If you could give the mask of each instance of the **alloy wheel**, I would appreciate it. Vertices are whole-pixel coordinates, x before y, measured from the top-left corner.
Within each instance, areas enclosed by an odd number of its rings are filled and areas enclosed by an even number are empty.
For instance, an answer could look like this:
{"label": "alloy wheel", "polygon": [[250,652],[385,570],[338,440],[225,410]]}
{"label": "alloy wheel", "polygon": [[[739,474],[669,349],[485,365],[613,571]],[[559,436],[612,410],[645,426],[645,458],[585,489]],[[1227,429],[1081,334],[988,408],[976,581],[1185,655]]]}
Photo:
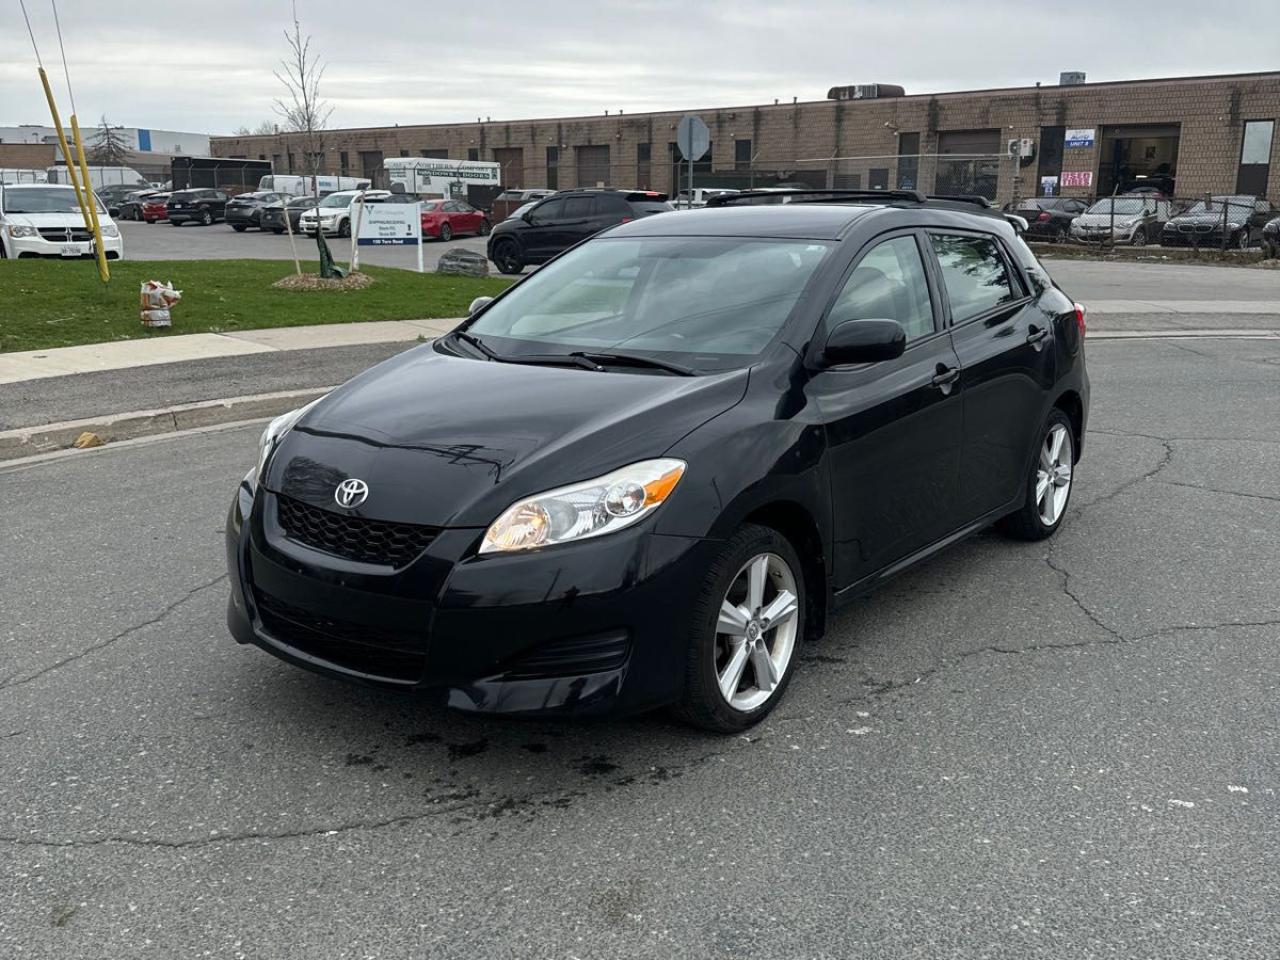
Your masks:
{"label": "alloy wheel", "polygon": [[449,223],[446,222],[441,224],[439,236],[442,241],[447,242],[452,239],[452,230]]}
{"label": "alloy wheel", "polygon": [[1047,527],[1053,527],[1060,518],[1068,500],[1072,476],[1073,446],[1069,430],[1062,423],[1053,423],[1040,449],[1035,492],[1037,508],[1041,522]]}
{"label": "alloy wheel", "polygon": [[787,671],[796,644],[799,608],[796,576],[784,559],[775,553],[762,553],[748,560],[731,582],[718,616],[714,649],[717,684],[724,701],[735,710],[747,713],[759,707],[771,698]]}

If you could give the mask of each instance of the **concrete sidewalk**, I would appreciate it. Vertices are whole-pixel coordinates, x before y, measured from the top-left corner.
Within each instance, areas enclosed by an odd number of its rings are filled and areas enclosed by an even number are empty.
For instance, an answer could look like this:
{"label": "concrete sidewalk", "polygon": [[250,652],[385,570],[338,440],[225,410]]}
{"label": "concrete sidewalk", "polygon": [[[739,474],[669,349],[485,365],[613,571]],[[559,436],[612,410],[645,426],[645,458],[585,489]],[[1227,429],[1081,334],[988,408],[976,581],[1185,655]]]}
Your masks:
{"label": "concrete sidewalk", "polygon": [[425,320],[385,321],[276,328],[228,333],[209,333],[163,336],[42,350],[0,354],[0,385],[53,377],[256,354],[373,344],[410,342],[435,337],[450,330],[459,322],[459,318]]}

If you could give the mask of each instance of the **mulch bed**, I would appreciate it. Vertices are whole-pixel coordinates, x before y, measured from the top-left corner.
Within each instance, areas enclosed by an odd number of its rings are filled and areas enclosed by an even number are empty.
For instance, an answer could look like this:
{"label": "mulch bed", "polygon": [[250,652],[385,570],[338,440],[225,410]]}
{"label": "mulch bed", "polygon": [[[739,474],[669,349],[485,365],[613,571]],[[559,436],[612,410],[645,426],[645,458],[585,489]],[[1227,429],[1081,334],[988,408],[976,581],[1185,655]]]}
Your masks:
{"label": "mulch bed", "polygon": [[323,278],[316,274],[292,274],[276,282],[272,286],[280,289],[312,291],[317,290],[331,290],[342,291],[363,289],[375,283],[374,278],[364,273],[356,272],[339,279]]}

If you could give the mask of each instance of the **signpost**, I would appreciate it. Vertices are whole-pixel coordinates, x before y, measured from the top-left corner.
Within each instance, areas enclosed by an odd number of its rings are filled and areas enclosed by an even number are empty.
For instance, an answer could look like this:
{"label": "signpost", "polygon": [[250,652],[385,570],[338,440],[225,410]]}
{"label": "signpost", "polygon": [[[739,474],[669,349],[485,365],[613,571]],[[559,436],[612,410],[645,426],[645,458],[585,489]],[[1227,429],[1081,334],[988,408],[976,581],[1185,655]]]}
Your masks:
{"label": "signpost", "polygon": [[417,272],[424,272],[421,222],[422,202],[413,203],[378,203],[362,204],[363,210],[356,232],[357,243],[362,246],[405,245],[414,244],[417,248]]}
{"label": "signpost", "polygon": [[708,126],[698,117],[691,114],[681,118],[677,128],[677,144],[682,156],[688,163],[688,202],[691,209],[693,202],[693,162],[704,157],[710,145]]}

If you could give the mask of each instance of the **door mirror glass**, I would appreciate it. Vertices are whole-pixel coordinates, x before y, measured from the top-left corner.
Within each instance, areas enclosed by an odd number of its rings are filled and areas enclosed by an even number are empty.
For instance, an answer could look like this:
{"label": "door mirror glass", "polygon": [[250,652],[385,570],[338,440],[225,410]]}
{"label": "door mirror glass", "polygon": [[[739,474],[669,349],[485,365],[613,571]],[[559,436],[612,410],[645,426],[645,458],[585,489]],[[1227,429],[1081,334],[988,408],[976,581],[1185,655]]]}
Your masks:
{"label": "door mirror glass", "polygon": [[474,299],[470,304],[468,310],[468,316],[473,315],[490,303],[495,298],[488,296],[482,296]]}
{"label": "door mirror glass", "polygon": [[873,363],[896,358],[903,354],[907,342],[906,331],[897,321],[889,319],[855,319],[838,323],[831,331],[823,351],[823,361],[829,365]]}

